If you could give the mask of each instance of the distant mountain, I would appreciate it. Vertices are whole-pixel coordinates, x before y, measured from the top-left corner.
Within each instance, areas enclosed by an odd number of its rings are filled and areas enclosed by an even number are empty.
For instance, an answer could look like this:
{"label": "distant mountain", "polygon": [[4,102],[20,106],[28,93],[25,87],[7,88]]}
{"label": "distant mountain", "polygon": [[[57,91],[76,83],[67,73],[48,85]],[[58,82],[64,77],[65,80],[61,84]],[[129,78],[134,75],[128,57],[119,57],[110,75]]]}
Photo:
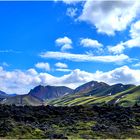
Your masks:
{"label": "distant mountain", "polygon": [[94,89],[98,89],[96,88],[100,89],[99,88],[101,89],[105,87],[107,87],[105,88],[109,87],[109,85],[105,83],[101,82],[94,81],[90,81],[90,82],[84,84],[78,87],[74,90],[74,93],[88,93],[86,92],[90,91]]}
{"label": "distant mountain", "polygon": [[52,99],[61,97],[61,96],[72,93],[73,91],[73,90],[67,87],[63,86],[42,86],[40,85],[36,87],[29,92],[29,95],[35,97],[40,100]]}
{"label": "distant mountain", "polygon": [[[134,97],[136,93],[137,99],[139,98],[140,101],[140,87],[137,87],[133,85],[127,85],[119,84],[111,85],[111,86],[101,82],[102,83],[93,82],[94,81],[87,83],[81,86],[79,86],[81,87],[76,89],[79,89],[75,91],[78,91],[73,95],[66,96],[55,100],[49,101],[49,104],[54,105],[68,106],[81,105],[86,105],[101,104],[99,105],[106,104],[118,104],[127,106],[131,105],[128,103],[133,102],[133,105],[136,101],[137,100],[131,97]],[[128,100],[125,100],[125,105],[123,99],[127,98],[126,99]],[[83,90],[85,89],[82,87],[87,87],[89,88],[84,88],[87,90]],[[122,101],[123,101],[123,104],[119,102]],[[94,85],[92,86],[91,86],[92,84]],[[129,100],[132,99],[132,101]],[[96,83],[94,84],[92,83]],[[90,86],[87,86],[88,85]]]}
{"label": "distant mountain", "polygon": [[131,106],[135,104],[135,103],[139,103],[140,105],[140,86],[130,85],[132,84],[126,85],[120,84],[110,85],[106,84],[106,83],[94,81],[90,81],[90,82],[84,84],[78,87],[74,90],[64,86],[42,86],[40,85],[31,90],[28,94],[24,95],[8,95],[4,92],[0,92],[0,97],[1,101],[0,103],[5,104],[27,105],[31,105],[36,106],[41,105],[45,105],[49,104],[50,105],[61,106],[65,106],[86,105],[93,105],[112,104],[110,105],[118,104],[124,106]]}
{"label": "distant mountain", "polygon": [[0,101],[8,97],[8,94],[4,93],[6,92],[0,91]]}
{"label": "distant mountain", "polygon": [[0,91],[0,101],[7,98],[16,96],[16,94],[8,94],[2,91]]}
{"label": "distant mountain", "polygon": [[13,97],[18,95],[14,93],[13,94],[9,94],[10,97]]}
{"label": "distant mountain", "polygon": [[121,84],[109,85],[103,82],[91,81],[89,82],[84,84],[80,86],[74,90],[74,93],[77,94],[84,96],[100,96],[113,95],[120,92],[124,91],[132,87],[134,87],[134,85],[124,85],[120,83]]}
{"label": "distant mountain", "polygon": [[[103,95],[107,95],[108,94],[108,95],[113,95],[120,92],[125,91],[125,90],[135,87],[135,85],[129,84],[128,85],[124,85],[120,83],[120,84],[115,84],[115,85],[110,86],[107,90],[103,92]],[[109,93],[109,94],[108,93]]]}
{"label": "distant mountain", "polygon": [[0,96],[4,96],[7,95],[5,92],[1,91],[0,92]]}
{"label": "distant mountain", "polygon": [[66,95],[73,93],[73,90],[67,87],[61,86],[42,86],[40,85],[31,90],[30,91],[28,94],[24,95],[18,95],[14,96],[14,95],[5,99],[6,100],[1,101],[2,104],[6,104],[11,105],[9,104],[24,105],[31,105],[36,106],[44,104],[46,104],[46,101],[51,99],[55,99],[63,96]]}
{"label": "distant mountain", "polygon": [[5,100],[1,101],[1,104],[5,104],[10,105],[14,104],[18,106],[27,105],[38,106],[43,104],[42,101],[41,101],[34,97],[29,95],[16,95],[16,96],[4,99]]}
{"label": "distant mountain", "polygon": [[110,104],[118,104],[124,106],[132,106],[137,103],[138,104],[140,104],[140,86],[135,86],[131,88],[122,92],[120,92],[120,93],[115,95],[114,98],[113,98],[107,102]]}
{"label": "distant mountain", "polygon": [[108,96],[113,95],[115,94],[126,90],[130,88],[135,87],[135,85],[130,85],[132,84],[126,85],[120,84],[116,84],[114,85],[109,86],[109,85],[97,87],[95,88],[91,91],[85,94],[86,95],[90,95],[94,96],[92,95],[97,96],[105,96],[110,95]]}

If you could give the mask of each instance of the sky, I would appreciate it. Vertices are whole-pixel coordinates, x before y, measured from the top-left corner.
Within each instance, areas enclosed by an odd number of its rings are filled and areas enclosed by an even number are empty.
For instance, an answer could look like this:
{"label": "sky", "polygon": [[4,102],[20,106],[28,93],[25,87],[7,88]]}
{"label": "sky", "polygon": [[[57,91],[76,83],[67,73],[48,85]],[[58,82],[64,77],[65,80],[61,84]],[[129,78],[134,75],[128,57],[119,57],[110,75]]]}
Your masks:
{"label": "sky", "polygon": [[136,0],[121,0],[115,1],[97,0],[87,0],[83,1],[73,0],[63,0],[61,1],[55,0],[53,1],[6,1],[4,2],[0,1],[0,20],[1,18],[0,27],[0,90],[10,94],[16,93],[17,94],[26,94],[33,88],[38,85],[67,86],[73,89],[80,85],[93,80],[105,82],[112,85],[118,83],[140,85],[140,6],[140,1]]}

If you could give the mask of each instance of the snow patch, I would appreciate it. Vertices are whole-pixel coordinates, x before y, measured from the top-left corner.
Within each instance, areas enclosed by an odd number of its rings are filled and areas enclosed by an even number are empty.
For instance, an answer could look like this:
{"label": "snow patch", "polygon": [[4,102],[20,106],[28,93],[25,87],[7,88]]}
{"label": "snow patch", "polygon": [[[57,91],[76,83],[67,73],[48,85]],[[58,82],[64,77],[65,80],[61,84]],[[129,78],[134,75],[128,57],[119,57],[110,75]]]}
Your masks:
{"label": "snow patch", "polygon": [[4,103],[7,99],[3,99]]}
{"label": "snow patch", "polygon": [[94,86],[94,82],[91,86],[93,87]]}
{"label": "snow patch", "polygon": [[70,93],[66,92],[63,96],[68,95]]}
{"label": "snow patch", "polygon": [[115,103],[118,103],[120,99],[121,98],[117,99]]}

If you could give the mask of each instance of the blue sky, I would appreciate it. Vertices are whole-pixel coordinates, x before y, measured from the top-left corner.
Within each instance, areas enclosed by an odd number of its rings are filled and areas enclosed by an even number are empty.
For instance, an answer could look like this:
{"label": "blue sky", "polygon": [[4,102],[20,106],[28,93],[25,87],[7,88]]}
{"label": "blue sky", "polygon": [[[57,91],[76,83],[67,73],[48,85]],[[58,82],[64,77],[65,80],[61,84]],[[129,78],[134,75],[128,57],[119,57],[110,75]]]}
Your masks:
{"label": "blue sky", "polygon": [[[63,1],[58,1],[30,2],[26,1],[22,2],[0,2],[0,16],[1,20],[0,25],[0,71],[1,69],[0,80],[4,82],[0,82],[0,90],[10,93],[22,94],[27,93],[30,89],[39,84],[46,85],[65,85],[73,88],[88,81],[93,80],[103,81],[112,84],[119,82],[126,83],[140,84],[137,77],[140,76],[140,40],[139,36],[140,32],[140,22],[139,18],[140,10],[140,2],[136,1],[126,1],[122,0],[118,1],[95,1],[87,0],[78,2],[74,0],[65,0]],[[121,8],[125,6],[125,10]]]}

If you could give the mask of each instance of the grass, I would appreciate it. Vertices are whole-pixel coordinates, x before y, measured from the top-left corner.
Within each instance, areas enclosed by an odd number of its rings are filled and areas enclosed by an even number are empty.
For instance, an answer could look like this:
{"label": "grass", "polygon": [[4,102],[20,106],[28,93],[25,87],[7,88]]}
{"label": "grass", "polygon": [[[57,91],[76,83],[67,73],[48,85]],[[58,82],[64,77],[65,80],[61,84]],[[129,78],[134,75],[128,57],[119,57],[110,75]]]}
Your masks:
{"label": "grass", "polygon": [[9,139],[14,136],[14,138],[19,139],[38,139],[45,138],[44,132],[41,130],[37,128],[33,130],[33,129],[28,126],[23,126],[25,125],[21,126],[23,125],[19,126],[21,125],[17,126],[14,128],[13,128],[11,132],[9,132],[5,138]]}
{"label": "grass", "polygon": [[62,106],[66,106],[83,105],[88,105],[99,104],[110,103],[115,104],[118,99],[120,100],[116,103],[122,106],[132,106],[137,102],[139,102],[140,98],[140,86],[137,87],[133,87],[127,90],[113,95],[99,96],[94,95],[92,96],[83,96],[83,93],[82,95],[78,94],[66,96],[59,99],[51,100],[53,101],[48,102],[48,104]]}
{"label": "grass", "polygon": [[67,135],[68,139],[80,139],[85,137],[86,139],[86,135],[88,138],[93,138],[93,134],[94,134],[92,130],[92,126],[96,125],[95,124],[95,122],[93,121],[88,122],[84,122],[78,121],[78,122],[71,125],[52,125],[52,128],[51,128],[53,132],[60,134],[63,133],[66,137]]}

